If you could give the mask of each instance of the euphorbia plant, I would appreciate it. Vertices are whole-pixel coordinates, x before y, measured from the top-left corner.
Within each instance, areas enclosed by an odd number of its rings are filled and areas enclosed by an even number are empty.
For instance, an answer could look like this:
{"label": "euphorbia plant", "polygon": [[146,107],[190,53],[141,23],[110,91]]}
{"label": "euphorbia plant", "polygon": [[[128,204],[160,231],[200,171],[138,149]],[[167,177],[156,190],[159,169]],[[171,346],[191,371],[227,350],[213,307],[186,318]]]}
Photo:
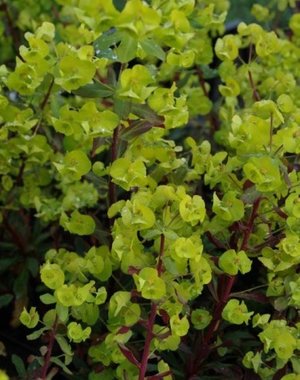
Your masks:
{"label": "euphorbia plant", "polygon": [[[60,371],[67,375],[93,380],[108,379],[204,379],[227,378],[296,379],[300,376],[299,349],[299,243],[299,109],[298,102],[300,16],[288,9],[288,31],[277,26],[277,18],[289,5],[283,1],[266,7],[256,4],[251,10],[259,23],[239,23],[236,33],[226,33],[225,22],[230,1],[183,0],[179,1],[106,1],[57,0],[49,6],[50,13],[37,5],[35,22],[29,23],[26,10],[20,11],[19,1],[2,6],[17,55],[15,64],[1,65],[1,168],[3,236],[14,241],[23,258],[16,272],[20,283],[26,284],[30,274],[36,278],[36,265],[40,263],[39,304],[27,299],[26,292],[16,293],[15,313],[26,327],[34,329],[27,339],[42,338],[44,343],[26,371],[17,356],[12,357],[21,378],[50,379]],[[46,248],[35,250],[14,223],[21,216],[32,236],[48,231]],[[11,15],[14,11],[18,16],[15,26]],[[27,30],[21,43],[21,29]],[[295,2],[288,3],[295,10]]]}

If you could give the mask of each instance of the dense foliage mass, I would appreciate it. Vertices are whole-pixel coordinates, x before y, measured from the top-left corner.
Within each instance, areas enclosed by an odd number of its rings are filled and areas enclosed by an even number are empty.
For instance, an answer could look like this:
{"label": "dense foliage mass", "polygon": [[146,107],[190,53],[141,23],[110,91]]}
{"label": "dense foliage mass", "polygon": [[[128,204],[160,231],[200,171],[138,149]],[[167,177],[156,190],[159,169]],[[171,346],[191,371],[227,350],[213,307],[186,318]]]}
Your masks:
{"label": "dense foliage mass", "polygon": [[[296,380],[300,378],[300,325],[298,312],[300,303],[300,188],[299,184],[300,122],[300,14],[294,0],[269,1],[267,6],[253,4],[249,23],[233,18],[227,23],[230,0],[132,0],[124,1],[102,0],[3,0],[1,4],[0,129],[1,222],[0,289],[1,324],[0,353],[4,359],[0,379],[39,379],[63,378],[89,380],[253,379]],[[32,331],[24,338],[20,322]]]}

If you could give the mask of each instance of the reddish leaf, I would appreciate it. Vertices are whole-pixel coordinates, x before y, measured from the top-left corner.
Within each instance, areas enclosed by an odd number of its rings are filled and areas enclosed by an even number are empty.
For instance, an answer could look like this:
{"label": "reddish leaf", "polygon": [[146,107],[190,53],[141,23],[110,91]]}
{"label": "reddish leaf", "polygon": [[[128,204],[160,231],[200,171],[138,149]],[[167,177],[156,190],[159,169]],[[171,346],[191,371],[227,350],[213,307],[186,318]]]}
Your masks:
{"label": "reddish leaf", "polygon": [[147,377],[146,380],[161,380],[164,378],[162,377],[168,376],[172,374],[173,373],[169,370],[170,371],[167,371],[160,373],[156,375],[150,376]]}
{"label": "reddish leaf", "polygon": [[246,293],[240,293],[236,292],[238,293],[232,293],[231,296],[232,297],[243,299],[251,300],[264,304],[270,303],[268,297],[264,295],[265,294],[258,292]]}
{"label": "reddish leaf", "polygon": [[136,359],[134,355],[125,345],[119,344],[119,347],[124,356],[128,359],[129,363],[130,362],[138,368],[140,368],[140,364],[138,360]]}

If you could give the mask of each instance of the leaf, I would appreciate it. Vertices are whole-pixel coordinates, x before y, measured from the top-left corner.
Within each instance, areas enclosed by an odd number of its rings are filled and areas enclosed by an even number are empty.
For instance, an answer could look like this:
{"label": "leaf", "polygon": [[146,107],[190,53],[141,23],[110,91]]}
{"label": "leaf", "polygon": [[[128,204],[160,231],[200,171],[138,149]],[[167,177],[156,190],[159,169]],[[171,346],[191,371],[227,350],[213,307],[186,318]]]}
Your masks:
{"label": "leaf", "polygon": [[117,49],[117,55],[120,62],[125,63],[129,62],[130,61],[135,58],[138,45],[137,39],[130,36],[131,35],[125,34],[122,39],[120,44]]}
{"label": "leaf", "polygon": [[56,310],[59,320],[63,322],[66,322],[68,318],[69,312],[69,311],[68,307],[65,306],[58,303],[56,305]]}
{"label": "leaf", "polygon": [[218,71],[217,69],[213,69],[211,68],[207,65],[200,65],[201,71],[203,74],[204,79],[210,79],[214,78],[218,76]]}
{"label": "leaf", "polygon": [[141,46],[147,55],[154,56],[163,61],[165,58],[165,53],[163,50],[154,40],[150,39],[144,39],[144,40],[140,42]]}
{"label": "leaf", "polygon": [[44,294],[40,296],[40,300],[45,304],[47,305],[52,304],[56,302],[56,298],[52,295],[48,293],[46,294]]}
{"label": "leaf", "polygon": [[110,86],[100,82],[93,82],[95,83],[88,84],[74,91],[73,92],[73,93],[82,97],[91,98],[104,98],[112,96],[114,93],[114,88]]}
{"label": "leaf", "polygon": [[25,337],[29,340],[34,340],[38,338],[49,328],[46,327],[44,327],[40,329],[35,331]]}
{"label": "leaf", "polygon": [[90,235],[94,232],[96,225],[94,220],[91,216],[87,215],[80,214],[76,209],[71,215],[70,221],[66,223],[66,227],[69,232],[73,234],[76,234],[81,236],[86,235]]}
{"label": "leaf", "polygon": [[120,134],[120,138],[124,140],[129,141],[145,133],[151,129],[152,128],[152,124],[146,120],[142,121],[140,120],[134,121],[136,122],[131,123],[130,127],[123,129],[121,133]]}
{"label": "leaf", "polygon": [[26,374],[26,368],[23,361],[18,355],[14,354],[11,356],[11,360],[15,367],[19,377],[24,378]]}
{"label": "leaf", "polygon": [[17,261],[17,257],[13,256],[15,257],[11,257],[3,259],[0,260],[0,273],[2,273],[3,272]]}
{"label": "leaf", "polygon": [[262,293],[258,292],[246,293],[232,293],[232,297],[243,299],[252,300],[262,304],[268,304],[269,302],[269,298]]}
{"label": "leaf", "polygon": [[141,104],[132,103],[131,105],[130,112],[141,118],[145,119],[155,125],[160,125],[164,122],[164,118],[158,115],[147,105]]}
{"label": "leaf", "polygon": [[38,260],[32,257],[28,257],[26,261],[26,266],[33,277],[36,277],[38,273],[39,269],[39,264]]}
{"label": "leaf", "polygon": [[123,354],[128,360],[130,362],[138,368],[140,368],[140,364],[137,359],[136,359],[134,355],[125,345],[121,344],[119,344],[119,348]]}
{"label": "leaf", "polygon": [[27,294],[27,284],[29,277],[29,273],[25,268],[19,275],[14,282],[13,289],[14,292],[17,298],[21,298],[23,295]]}
{"label": "leaf", "polygon": [[125,7],[127,1],[125,0],[113,0],[113,4],[117,10],[121,12]]}
{"label": "leaf", "polygon": [[51,357],[50,361],[55,364],[59,366],[59,367],[63,369],[63,371],[69,375],[72,375],[72,373],[61,360],[57,357]]}
{"label": "leaf", "polygon": [[171,370],[167,370],[169,371],[162,372],[152,376],[149,376],[145,379],[148,380],[162,380],[163,378],[172,374],[172,371]]}
{"label": "leaf", "polygon": [[62,336],[57,335],[56,338],[56,340],[64,354],[71,356],[73,355],[71,348],[71,347],[68,343],[66,339]]}
{"label": "leaf", "polygon": [[126,119],[131,111],[131,102],[125,101],[117,98],[115,99],[114,100],[114,112],[117,113],[121,120],[122,119]]}
{"label": "leaf", "polygon": [[8,305],[13,299],[13,295],[11,294],[5,294],[0,296],[0,308]]}
{"label": "leaf", "polygon": [[102,34],[99,38],[95,40],[94,45],[94,47],[96,54],[97,57],[98,55],[97,51],[106,50],[111,47],[111,46],[116,44],[121,41],[122,37],[122,32],[120,32],[115,29],[112,29]]}

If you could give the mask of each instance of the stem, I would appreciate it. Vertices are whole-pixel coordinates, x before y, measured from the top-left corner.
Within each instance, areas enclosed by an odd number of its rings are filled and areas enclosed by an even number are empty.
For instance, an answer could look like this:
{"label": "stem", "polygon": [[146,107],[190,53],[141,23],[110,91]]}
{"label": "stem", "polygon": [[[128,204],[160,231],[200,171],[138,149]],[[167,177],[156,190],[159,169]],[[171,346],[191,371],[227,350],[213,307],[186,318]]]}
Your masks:
{"label": "stem", "polygon": [[[211,350],[210,347],[211,340],[218,329],[222,317],[222,313],[225,306],[227,302],[230,297],[231,293],[236,277],[237,276],[222,276],[221,279],[219,290],[220,295],[219,300],[215,307],[212,320],[208,327],[207,331],[202,340],[200,335],[196,341],[196,350],[195,354],[191,359],[188,364],[187,371],[188,379],[192,380],[198,372],[202,363],[209,355]],[[257,213],[261,199],[260,197],[254,201],[252,211],[246,226],[243,237],[240,250],[247,250],[248,246],[249,239],[254,227],[254,223]]]}
{"label": "stem", "polygon": [[259,93],[258,93],[253,79],[252,74],[250,70],[248,70],[248,74],[249,80],[252,90],[252,96],[254,101],[260,101],[260,97]]}
{"label": "stem", "polygon": [[40,126],[42,120],[43,114],[43,112],[49,100],[50,95],[54,84],[54,78],[52,78],[50,84],[46,93],[44,97],[44,98],[40,104],[41,116],[38,123],[37,124],[33,133],[35,135],[37,132]]}
{"label": "stem", "polygon": [[14,227],[9,223],[7,218],[6,215],[3,215],[3,225],[5,228],[9,233],[13,239],[13,240],[15,244],[20,250],[20,251],[24,253],[26,250],[26,242]]}
{"label": "stem", "polygon": [[43,111],[49,99],[54,83],[54,79],[53,77],[51,81],[48,89],[43,100],[40,105],[40,109]]}
{"label": "stem", "polygon": [[147,368],[148,361],[150,352],[150,347],[153,336],[153,328],[157,310],[157,305],[153,303],[152,302],[150,316],[148,322],[148,329],[144,347],[141,363],[140,371],[138,380],[144,380]]}
{"label": "stem", "polygon": [[214,244],[215,247],[219,249],[225,249],[226,251],[226,248],[224,244],[209,231],[208,232],[207,230],[206,235],[209,241],[213,244]]}
{"label": "stem", "polygon": [[19,51],[20,41],[19,36],[17,30],[14,25],[13,20],[9,12],[9,10],[8,6],[5,1],[2,1],[0,5],[0,10],[2,10],[5,14],[7,22],[7,32],[8,36],[11,36],[13,44],[13,47],[17,56],[23,61],[24,61],[22,57],[19,55]]}
{"label": "stem", "polygon": [[[196,68],[199,80],[199,82],[205,96],[209,99],[210,99],[209,94],[205,86],[205,80],[203,76],[203,73],[200,68]],[[211,126],[212,132],[214,132],[218,130],[219,128],[218,122],[215,116],[212,111],[207,115],[210,124]]]}
{"label": "stem", "polygon": [[49,368],[50,364],[51,356],[55,340],[55,336],[58,322],[58,318],[56,317],[52,328],[50,332],[50,336],[47,349],[47,352],[44,358],[44,364],[42,368],[41,369],[41,380],[46,380],[47,376],[47,372]]}
{"label": "stem", "polygon": [[[158,305],[153,302],[152,301],[150,314],[147,325],[147,333],[143,352],[142,357],[138,380],[144,380],[147,369],[148,362],[150,353],[150,346],[152,341],[153,335],[153,328],[156,316],[157,310],[157,306]],[[160,240],[160,249],[157,266],[158,276],[160,277],[161,276],[163,267],[162,266],[162,258],[164,253],[165,241],[165,237],[162,233]]]}
{"label": "stem", "polygon": [[243,241],[242,241],[240,250],[247,250],[248,248],[248,242],[254,226],[254,221],[257,215],[257,212],[260,204],[261,198],[259,197],[254,201],[252,211],[245,229],[245,232],[243,237]]}
{"label": "stem", "polygon": [[270,153],[272,149],[273,135],[273,113],[271,113],[270,118],[270,132],[269,141],[269,145]]}
{"label": "stem", "polygon": [[[111,164],[117,159],[118,155],[118,148],[119,138],[120,126],[117,126],[114,130],[113,134],[113,138],[111,148]],[[112,178],[110,176],[109,185],[109,206],[117,202],[117,198],[116,185],[112,182]]]}

